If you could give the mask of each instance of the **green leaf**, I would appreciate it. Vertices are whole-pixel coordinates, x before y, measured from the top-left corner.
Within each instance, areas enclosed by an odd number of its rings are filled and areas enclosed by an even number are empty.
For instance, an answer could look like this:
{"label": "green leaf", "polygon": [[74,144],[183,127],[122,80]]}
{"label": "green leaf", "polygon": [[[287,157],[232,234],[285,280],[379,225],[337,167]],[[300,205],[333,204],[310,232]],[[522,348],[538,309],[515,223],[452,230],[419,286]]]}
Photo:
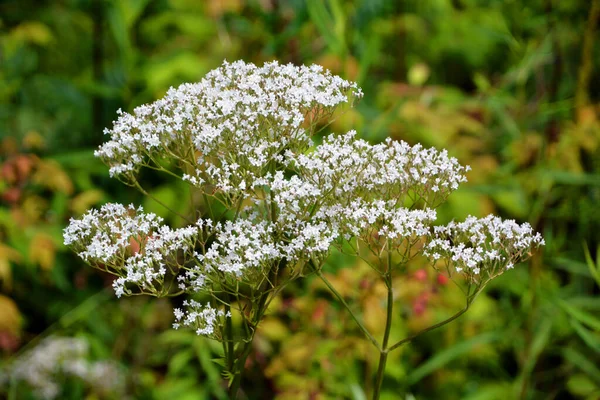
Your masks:
{"label": "green leaf", "polygon": [[578,308],[574,307],[566,301],[558,299],[559,306],[572,317],[584,324],[596,330],[600,330],[600,320],[591,314]]}
{"label": "green leaf", "polygon": [[511,190],[500,191],[492,195],[493,200],[502,208],[508,211],[510,215],[513,215],[521,219],[527,217],[527,212],[529,208],[528,200],[521,188],[514,188]]}
{"label": "green leaf", "polygon": [[147,64],[142,73],[149,89],[153,92],[162,92],[175,83],[187,81],[195,81],[202,77],[203,72],[206,72],[209,68],[206,60],[205,60],[197,54],[185,53],[170,53],[155,59],[152,63]]}
{"label": "green leaf", "polygon": [[371,65],[375,63],[381,46],[381,39],[379,35],[375,34],[369,34],[364,44],[362,53],[359,58],[359,63],[358,76],[356,80],[359,85],[363,85],[365,79],[368,75],[369,69]]}
{"label": "green leaf", "polygon": [[216,367],[215,363],[212,362],[211,359],[210,349],[206,346],[205,347],[202,340],[195,340],[193,345],[195,352],[197,358],[201,365],[203,370],[208,376],[212,381],[218,381],[220,378],[220,371]]}
{"label": "green leaf", "polygon": [[588,377],[594,380],[596,384],[600,384],[600,370],[597,366],[595,362],[590,360],[586,356],[571,348],[566,348],[563,352],[564,357],[576,367],[587,374]]}
{"label": "green leaf", "polygon": [[194,376],[189,378],[170,378],[165,380],[155,391],[155,398],[160,399],[168,399],[187,400],[202,399],[207,398],[205,391],[202,391],[198,386],[199,382]]}
{"label": "green leaf", "polygon": [[591,348],[600,354],[600,337],[591,332],[575,319],[570,319],[570,325],[574,328],[576,332],[586,344]]}
{"label": "green leaf", "polygon": [[164,185],[159,187],[158,187],[149,192],[150,196],[146,197],[143,204],[143,207],[146,212],[153,213],[166,219],[172,216],[170,210],[178,210],[181,200],[175,193],[175,188],[171,185]]}
{"label": "green leaf", "polygon": [[546,174],[548,176],[556,183],[565,185],[578,186],[584,186],[588,185],[593,186],[600,186],[600,175],[596,174],[590,174],[570,172],[570,171],[555,170],[553,171],[547,171]]}
{"label": "green leaf", "polygon": [[352,399],[355,400],[367,400],[367,397],[364,391],[361,387],[361,386],[355,383],[354,383],[350,385],[350,390],[352,394]]}
{"label": "green leaf", "polygon": [[190,331],[182,330],[177,330],[172,329],[164,331],[160,334],[159,339],[161,345],[178,345],[187,346],[191,345],[195,338],[195,336]]}
{"label": "green leaf", "polygon": [[190,350],[186,351],[187,350],[180,350],[172,357],[169,363],[169,373],[175,375],[179,374],[186,369],[194,357],[194,353]]}
{"label": "green leaf", "polygon": [[592,296],[585,296],[569,297],[569,303],[573,306],[580,307],[590,311],[600,310],[600,296],[596,296],[590,295]]}
{"label": "green leaf", "polygon": [[338,56],[343,56],[346,52],[345,43],[343,37],[344,30],[343,19],[339,17],[343,15],[341,9],[340,3],[334,0],[328,2],[333,12],[330,13],[327,8],[326,2],[319,0],[307,0],[307,6],[308,12],[311,19],[324,39],[331,51]]}
{"label": "green leaf", "polygon": [[219,358],[215,358],[211,359],[212,362],[220,366],[224,369],[226,367],[225,364],[225,359],[222,357],[217,357]]}
{"label": "green leaf", "polygon": [[520,375],[520,382],[521,382],[531,375],[541,353],[548,343],[550,336],[552,325],[552,319],[545,319],[541,322],[541,326],[537,327],[535,335],[527,352],[527,356]]}
{"label": "green leaf", "polygon": [[600,246],[598,246],[596,253],[596,263],[594,263],[589,250],[587,244],[584,244],[584,252],[587,266],[588,266],[590,273],[594,278],[600,287]]}
{"label": "green leaf", "polygon": [[571,376],[567,382],[567,387],[570,393],[579,396],[584,397],[589,395],[600,390],[596,384],[585,375],[581,374],[576,374]]}
{"label": "green leaf", "polygon": [[489,384],[485,384],[477,387],[473,394],[467,395],[465,397],[461,397],[461,400],[488,400],[509,399],[513,398],[514,394],[514,388],[512,384],[508,383],[491,383]]}
{"label": "green leaf", "polygon": [[567,258],[561,257],[556,257],[549,261],[549,263],[552,267],[566,271],[572,274],[575,274],[587,277],[591,277],[587,264],[579,261]]}
{"label": "green leaf", "polygon": [[458,343],[451,347],[439,352],[433,357],[414,370],[407,376],[406,381],[408,385],[412,385],[418,382],[425,377],[438,370],[448,363],[455,359],[459,358],[473,350],[473,348],[477,346],[491,343],[500,339],[504,336],[504,332],[492,332],[477,336],[466,341]]}

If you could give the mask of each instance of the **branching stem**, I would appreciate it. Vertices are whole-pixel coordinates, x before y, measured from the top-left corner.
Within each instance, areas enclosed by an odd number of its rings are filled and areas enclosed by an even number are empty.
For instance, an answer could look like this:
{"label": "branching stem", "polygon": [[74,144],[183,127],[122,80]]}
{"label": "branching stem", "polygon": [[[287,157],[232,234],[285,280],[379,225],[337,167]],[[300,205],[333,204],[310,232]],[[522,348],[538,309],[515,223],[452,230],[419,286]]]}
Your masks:
{"label": "branching stem", "polygon": [[313,269],[316,274],[325,284],[340,302],[347,310],[360,329],[364,334],[377,349],[381,352],[382,348],[378,341],[376,340],[352,310],[343,297],[322,273],[322,272],[313,265],[315,264],[311,262]]}

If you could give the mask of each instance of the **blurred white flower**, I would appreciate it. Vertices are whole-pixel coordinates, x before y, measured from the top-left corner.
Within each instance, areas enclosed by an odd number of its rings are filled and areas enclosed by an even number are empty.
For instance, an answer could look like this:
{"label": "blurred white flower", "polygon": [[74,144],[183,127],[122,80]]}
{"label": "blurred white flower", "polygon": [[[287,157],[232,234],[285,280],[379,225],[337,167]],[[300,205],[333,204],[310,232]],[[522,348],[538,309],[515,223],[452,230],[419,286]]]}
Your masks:
{"label": "blurred white flower", "polygon": [[92,361],[88,360],[89,344],[83,339],[79,338],[57,337],[52,336],[45,339],[10,363],[7,369],[0,374],[0,384],[6,385],[10,382],[25,382],[39,398],[51,400],[56,399],[61,393],[61,382],[66,378],[73,378],[81,380],[87,384],[90,388],[98,393],[118,395],[124,391],[124,383],[122,372],[116,363],[109,361]]}

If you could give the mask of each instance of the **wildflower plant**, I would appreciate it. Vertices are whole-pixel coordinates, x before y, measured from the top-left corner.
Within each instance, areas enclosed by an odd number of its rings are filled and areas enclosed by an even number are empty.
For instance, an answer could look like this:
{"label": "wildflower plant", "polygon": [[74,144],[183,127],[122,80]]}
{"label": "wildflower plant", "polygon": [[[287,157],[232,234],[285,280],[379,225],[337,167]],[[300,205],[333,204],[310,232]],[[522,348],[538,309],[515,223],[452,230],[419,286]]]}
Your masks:
{"label": "wildflower plant", "polygon": [[[309,67],[267,63],[260,67],[238,60],[211,71],[199,83],[181,85],[156,102],[136,108],[132,114],[121,112],[112,129],[104,131],[111,138],[94,153],[109,166],[110,175],[148,195],[138,179],[142,167],[159,171],[189,184],[196,215],[182,216],[188,225],[177,230],[163,224],[162,219],[138,207],[108,204],[73,221],[64,231],[65,241],[87,264],[117,276],[113,284],[117,296],[143,294],[158,296],[201,295],[211,300],[205,303],[189,298],[175,312],[174,328],[192,328],[197,334],[221,341],[231,397],[237,397],[245,362],[252,349],[252,340],[269,304],[286,285],[311,273],[319,277],[344,306],[381,356],[372,398],[378,399],[388,353],[414,337],[390,344],[390,329],[393,322],[394,276],[404,273],[407,262],[419,254],[428,258],[434,268],[446,270],[450,277],[463,276],[462,285],[467,299],[465,308],[454,316],[423,331],[438,327],[461,315],[490,280],[527,258],[544,240],[529,226],[491,216],[481,219],[469,217],[465,222],[436,226],[436,208],[465,180],[468,169],[445,152],[390,140],[375,145],[358,138],[355,131],[327,136],[319,146],[312,141],[317,129],[341,106],[351,106],[364,95],[358,86],[314,65]],[[387,316],[383,339],[373,336],[321,271],[332,248],[365,259],[387,286]]]}

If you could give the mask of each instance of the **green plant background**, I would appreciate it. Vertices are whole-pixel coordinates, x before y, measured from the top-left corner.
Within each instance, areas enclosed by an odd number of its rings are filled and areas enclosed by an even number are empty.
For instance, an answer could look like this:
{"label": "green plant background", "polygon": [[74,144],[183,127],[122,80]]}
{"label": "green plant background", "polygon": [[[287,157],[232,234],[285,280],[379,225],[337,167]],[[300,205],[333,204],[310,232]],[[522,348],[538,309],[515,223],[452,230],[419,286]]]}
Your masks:
{"label": "green plant background", "polygon": [[[162,96],[170,86],[197,80],[227,59],[261,63],[272,59],[299,64],[317,63],[361,85],[366,95],[357,108],[338,117],[328,129],[339,133],[354,129],[374,143],[388,137],[445,149],[472,168],[468,181],[439,211],[441,221],[491,213],[531,223],[547,240],[543,252],[494,281],[462,319],[423,336],[389,356],[382,399],[600,399],[600,165],[600,2],[596,0],[214,0],[2,0],[0,9],[0,352],[3,366],[51,333],[88,339],[95,359],[114,359],[125,369],[126,392],[117,398],[144,399],[195,399],[226,398],[216,359],[220,346],[188,332],[171,330],[173,300],[146,298],[115,299],[107,277],[87,267],[62,245],[62,231],[69,218],[108,201],[132,202],[169,218],[165,209],[112,179],[92,154],[120,107],[126,111]],[[249,399],[366,399],[377,360],[366,341],[320,283],[309,278],[287,291],[262,324],[243,385]],[[399,338],[451,315],[463,305],[460,293],[426,265],[411,265],[409,274],[397,282],[397,311],[404,319],[391,333]],[[363,313],[364,323],[376,332],[385,320],[383,292],[362,264],[334,253],[327,268],[334,285]],[[179,200],[182,186],[154,176],[147,178],[155,197],[181,212],[189,211]],[[98,399],[107,397],[75,382],[66,382],[61,399]],[[34,399],[25,384],[14,382],[0,389],[0,396],[16,399]]]}

